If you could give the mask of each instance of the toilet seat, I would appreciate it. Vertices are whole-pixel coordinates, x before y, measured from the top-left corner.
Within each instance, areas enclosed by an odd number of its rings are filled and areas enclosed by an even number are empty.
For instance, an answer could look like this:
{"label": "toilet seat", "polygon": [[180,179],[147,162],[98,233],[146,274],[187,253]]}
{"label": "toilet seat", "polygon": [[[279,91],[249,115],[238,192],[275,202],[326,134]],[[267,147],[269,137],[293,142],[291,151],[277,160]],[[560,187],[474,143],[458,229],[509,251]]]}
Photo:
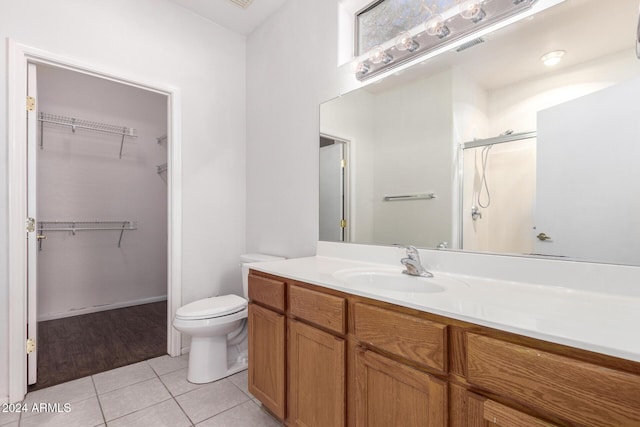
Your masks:
{"label": "toilet seat", "polygon": [[215,318],[227,316],[244,310],[247,306],[247,300],[239,296],[233,294],[207,298],[192,302],[179,308],[176,313],[176,319],[189,320],[195,320]]}

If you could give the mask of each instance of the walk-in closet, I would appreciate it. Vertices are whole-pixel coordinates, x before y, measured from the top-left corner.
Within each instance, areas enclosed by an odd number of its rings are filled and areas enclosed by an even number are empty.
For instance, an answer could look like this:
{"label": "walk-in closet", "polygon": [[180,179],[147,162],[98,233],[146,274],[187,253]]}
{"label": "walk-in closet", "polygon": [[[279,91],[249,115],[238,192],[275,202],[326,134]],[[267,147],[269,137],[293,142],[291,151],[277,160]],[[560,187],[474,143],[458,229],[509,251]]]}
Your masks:
{"label": "walk-in closet", "polygon": [[41,388],[166,354],[167,348],[167,174],[167,96],[148,90],[61,68],[37,65],[36,78],[30,78],[30,92],[35,88],[36,137],[30,152],[29,175],[36,187],[30,187],[29,202],[36,205],[37,250],[30,254],[29,263],[35,276],[36,301],[30,301],[29,308],[37,311],[37,379],[29,390]]}

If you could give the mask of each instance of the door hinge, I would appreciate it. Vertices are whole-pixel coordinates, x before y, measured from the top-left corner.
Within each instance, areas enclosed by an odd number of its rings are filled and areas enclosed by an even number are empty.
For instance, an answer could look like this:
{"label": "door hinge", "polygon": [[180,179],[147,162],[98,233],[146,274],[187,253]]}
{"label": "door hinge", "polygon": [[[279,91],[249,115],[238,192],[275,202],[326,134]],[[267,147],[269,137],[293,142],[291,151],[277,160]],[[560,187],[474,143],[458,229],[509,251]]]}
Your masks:
{"label": "door hinge", "polygon": [[31,217],[28,217],[26,221],[26,228],[27,232],[34,232],[35,230],[35,219]]}
{"label": "door hinge", "polygon": [[27,96],[27,111],[34,111],[36,102],[35,98],[30,96]]}
{"label": "door hinge", "polygon": [[31,339],[27,339],[26,344],[26,350],[27,354],[33,353],[36,349],[36,344],[35,340],[30,338]]}
{"label": "door hinge", "polygon": [[346,228],[347,224],[347,221],[344,219],[343,218],[340,222],[340,227],[342,228]]}
{"label": "door hinge", "polygon": [[344,168],[346,167],[346,161],[345,159],[341,159],[341,167]]}

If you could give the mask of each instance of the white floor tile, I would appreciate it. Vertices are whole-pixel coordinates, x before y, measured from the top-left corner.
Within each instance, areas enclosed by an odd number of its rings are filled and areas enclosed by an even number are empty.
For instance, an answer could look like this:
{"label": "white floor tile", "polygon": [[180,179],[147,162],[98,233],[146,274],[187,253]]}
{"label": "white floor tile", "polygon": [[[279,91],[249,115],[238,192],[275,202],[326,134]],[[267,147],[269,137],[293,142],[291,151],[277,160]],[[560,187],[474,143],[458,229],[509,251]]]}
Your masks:
{"label": "white floor tile", "polygon": [[227,379],[223,379],[214,383],[208,384],[198,389],[176,397],[176,399],[193,423],[197,423],[213,416],[249,400],[248,396],[240,390]]}
{"label": "white floor tile", "polygon": [[[97,395],[91,377],[85,377],[80,379],[71,381],[50,387],[38,390],[27,394],[24,402],[30,407],[35,403],[61,403],[59,404],[78,402]],[[23,415],[23,419],[33,416],[34,412],[28,412]]]}
{"label": "white floor tile", "polygon": [[19,420],[20,416],[20,412],[0,412],[0,426],[4,426],[11,423],[16,422]]}
{"label": "white floor tile", "polygon": [[185,368],[180,370],[167,374],[161,376],[160,378],[165,385],[174,397],[202,387],[207,384],[196,384],[188,382],[187,377],[187,368]]}
{"label": "white floor tile", "polygon": [[130,385],[156,377],[156,375],[147,362],[141,362],[130,365],[104,372],[94,375],[93,378],[96,388],[98,394],[102,394]]}
{"label": "white floor tile", "polygon": [[229,380],[252,399],[255,397],[249,392],[248,387],[248,370],[244,370],[227,378],[230,379]]}
{"label": "white floor tile", "polygon": [[282,425],[253,402],[253,401],[249,401],[204,421],[196,426],[199,427],[227,427],[231,426],[236,427],[277,427]]}
{"label": "white floor tile", "polygon": [[104,419],[98,403],[97,397],[92,397],[83,401],[71,403],[70,411],[66,413],[46,412],[39,413],[27,418],[23,418],[20,422],[20,427],[92,427],[104,424]]}
{"label": "white floor tile", "polygon": [[171,398],[171,396],[159,379],[153,377],[153,379],[115,390],[98,396],[106,420],[109,421],[151,406]]}
{"label": "white floor tile", "polygon": [[182,369],[188,367],[188,361],[181,357],[177,357],[173,358],[167,355],[166,355],[152,359],[146,361],[152,368],[156,373],[159,376]]}
{"label": "white floor tile", "polygon": [[108,423],[108,427],[186,427],[191,426],[191,422],[184,413],[175,400],[171,399],[166,401],[114,420]]}

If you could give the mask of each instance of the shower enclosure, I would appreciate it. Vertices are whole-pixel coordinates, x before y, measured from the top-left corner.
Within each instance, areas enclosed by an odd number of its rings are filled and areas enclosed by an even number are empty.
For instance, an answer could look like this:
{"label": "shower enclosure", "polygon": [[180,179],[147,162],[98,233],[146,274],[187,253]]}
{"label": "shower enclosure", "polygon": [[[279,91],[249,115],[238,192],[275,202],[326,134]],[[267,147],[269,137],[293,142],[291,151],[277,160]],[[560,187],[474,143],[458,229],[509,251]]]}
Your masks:
{"label": "shower enclosure", "polygon": [[462,164],[463,170],[462,187],[462,250],[501,253],[534,253],[534,243],[532,233],[534,223],[536,168],[536,132],[512,133],[508,131],[499,137],[469,141],[462,145]]}

